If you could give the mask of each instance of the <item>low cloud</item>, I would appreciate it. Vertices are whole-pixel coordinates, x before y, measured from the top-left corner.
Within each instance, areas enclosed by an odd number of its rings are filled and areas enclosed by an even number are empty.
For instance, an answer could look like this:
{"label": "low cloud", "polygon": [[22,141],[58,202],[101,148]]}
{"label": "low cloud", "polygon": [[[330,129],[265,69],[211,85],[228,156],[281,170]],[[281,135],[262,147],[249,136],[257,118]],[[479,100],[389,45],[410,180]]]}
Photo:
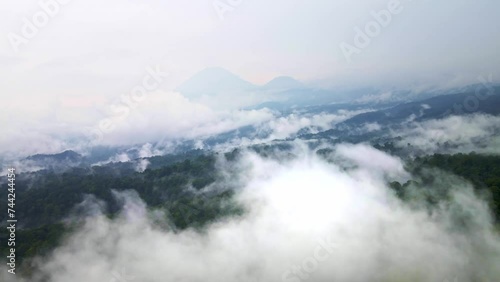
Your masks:
{"label": "low cloud", "polygon": [[370,110],[358,110],[354,111],[340,110],[334,113],[327,113],[307,114],[296,112],[286,115],[274,118],[268,121],[262,123],[256,127],[256,134],[250,136],[236,137],[222,144],[218,144],[216,147],[217,150],[226,150],[237,147],[254,145],[273,141],[274,140],[281,140],[295,138],[299,135],[304,133],[313,134],[328,130],[334,128],[336,124],[340,123],[360,113],[368,112]]}
{"label": "low cloud", "polygon": [[308,133],[316,133],[333,128],[336,124],[346,120],[358,114],[367,112],[367,110],[352,111],[340,110],[334,113],[304,114],[295,113],[272,120],[263,126],[264,130],[268,129],[271,133],[269,139],[284,139],[296,136],[301,129],[307,130]]}
{"label": "low cloud", "polygon": [[373,94],[365,95],[355,101],[365,103],[377,103],[391,101],[389,100],[394,99],[392,92],[385,92],[381,94]]}
{"label": "low cloud", "polygon": [[[33,113],[30,114],[29,122],[21,118],[8,123],[0,140],[0,155],[9,160],[39,153],[57,153],[67,149],[71,149],[81,152],[88,151],[89,147],[98,145],[107,146],[130,146],[155,142],[161,140],[165,143],[188,139],[204,138],[233,130],[250,125],[257,125],[275,118],[274,113],[266,109],[258,110],[244,110],[216,111],[204,105],[191,102],[180,94],[175,92],[155,91],[150,93],[141,101],[130,105],[110,103],[107,107],[105,103],[98,106],[94,105],[73,110],[78,113],[74,119],[69,120],[67,115],[58,116],[58,110],[54,110],[52,116],[49,109],[44,109],[36,119],[32,119]],[[32,120],[42,120],[36,123]]]}
{"label": "low cloud", "polygon": [[[244,216],[213,223],[200,233],[189,229],[178,233],[160,228],[155,222],[158,220],[133,191],[115,195],[124,203],[124,210],[118,218],[111,219],[103,215],[89,217],[85,225],[47,259],[39,262],[39,270],[31,281],[67,281],[116,281],[117,277],[127,281],[396,281],[494,281],[500,274],[496,264],[500,258],[500,238],[492,229],[492,220],[486,204],[475,197],[467,183],[454,182],[450,205],[437,205],[432,214],[423,209],[409,207],[394,196],[386,184],[387,176],[404,176],[403,164],[397,159],[364,145],[343,145],[333,149],[332,160],[326,162],[304,146],[296,146],[293,152],[297,157],[292,160],[263,158],[253,153],[244,153],[239,162],[230,166],[220,165],[222,172],[236,169],[237,176],[231,183],[240,185],[236,198],[247,210]],[[468,213],[475,229],[457,225],[453,219],[459,211]],[[388,165],[378,166],[383,161]],[[355,165],[346,167],[346,163]]]}
{"label": "low cloud", "polygon": [[111,116],[112,130],[102,132],[101,144],[108,145],[128,145],[145,143],[165,139],[189,139],[215,135],[249,125],[260,123],[275,117],[269,110],[252,110],[216,111],[204,105],[191,102],[179,93],[158,91],[152,93],[142,102],[138,104],[136,109],[131,109],[126,116]]}
{"label": "low cloud", "polygon": [[401,147],[406,147],[409,143],[414,148],[425,154],[440,153],[465,153],[473,151],[480,153],[491,153],[496,154],[500,153],[500,140],[498,136],[500,132],[500,117],[481,114],[475,114],[464,116],[451,116],[443,119],[439,119],[420,122],[411,122],[406,125],[404,129],[392,132],[392,137],[402,137],[402,140],[396,143]]}

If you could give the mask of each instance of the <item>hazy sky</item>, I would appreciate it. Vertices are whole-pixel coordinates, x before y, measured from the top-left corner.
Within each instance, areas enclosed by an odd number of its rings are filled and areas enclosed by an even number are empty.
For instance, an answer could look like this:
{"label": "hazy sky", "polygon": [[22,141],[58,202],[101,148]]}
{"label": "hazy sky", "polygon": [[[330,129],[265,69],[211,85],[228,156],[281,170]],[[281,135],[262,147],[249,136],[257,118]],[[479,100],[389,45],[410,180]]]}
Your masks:
{"label": "hazy sky", "polygon": [[[411,85],[442,83],[446,84],[476,82],[476,76],[492,74],[494,79],[498,80],[500,40],[499,2],[492,0],[453,0],[431,1],[426,0],[400,1],[397,11],[379,32],[348,61],[340,48],[342,42],[355,46],[355,27],[363,29],[374,19],[372,11],[387,10],[392,0],[318,0],[314,1],[282,0],[267,1],[263,0],[192,0],[188,1],[158,0],[57,0],[68,3],[54,6],[55,0],[41,0],[41,3],[52,3],[49,7],[52,15],[44,22],[45,13],[37,0],[9,1],[0,6],[0,89],[3,100],[0,120],[4,125],[13,120],[41,121],[62,120],[59,124],[71,124],[75,120],[85,120],[87,116],[98,116],[100,109],[141,82],[147,73],[146,68],[159,65],[161,70],[171,75],[161,83],[161,90],[172,89],[201,69],[212,66],[221,66],[255,83],[263,83],[278,75],[290,75],[304,81],[320,81],[325,84],[372,85],[405,83]],[[39,27],[36,32],[30,30],[24,18],[32,24],[34,15]],[[233,6],[222,15],[214,7],[214,2],[221,8]],[[89,110],[84,114],[74,110],[75,106]]]}
{"label": "hazy sky", "polygon": [[353,45],[356,25],[362,29],[373,19],[371,12],[386,9],[390,0],[351,1],[347,0],[319,0],[315,1],[283,0],[220,0],[219,3],[236,3],[234,9],[224,13],[224,21],[219,18],[212,0],[175,1],[171,0],[110,0],[106,1],[88,0],[68,0],[49,21],[28,43],[19,45],[19,53],[14,53],[8,38],[10,31],[20,35],[24,17],[30,18],[41,9],[37,0],[10,1],[0,7],[0,32],[3,36],[0,42],[0,71],[2,92],[25,95],[82,94],[108,94],[127,86],[128,81],[140,78],[146,66],[160,63],[177,75],[171,84],[177,84],[202,68],[209,66],[222,66],[253,82],[262,83],[279,74],[291,75],[304,80],[328,78],[334,80],[347,76],[356,76],[358,81],[378,79],[386,75],[398,74],[402,77],[416,75],[420,79],[438,75],[457,76],[497,71],[500,60],[496,52],[500,47],[500,22],[497,17],[500,6],[498,1],[488,0],[400,1],[402,8],[361,53],[354,55],[351,63],[347,62],[339,46],[342,41]]}

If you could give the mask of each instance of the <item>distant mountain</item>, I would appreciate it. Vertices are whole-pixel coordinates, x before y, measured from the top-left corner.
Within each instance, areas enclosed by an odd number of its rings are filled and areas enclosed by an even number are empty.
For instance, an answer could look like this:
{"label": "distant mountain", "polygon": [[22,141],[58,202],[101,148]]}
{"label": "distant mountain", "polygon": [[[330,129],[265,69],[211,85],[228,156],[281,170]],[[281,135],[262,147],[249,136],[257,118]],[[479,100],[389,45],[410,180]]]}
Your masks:
{"label": "distant mountain", "polygon": [[302,89],[307,87],[300,82],[291,77],[287,76],[281,76],[273,79],[263,86],[263,89],[267,90],[282,91],[294,89]]}
{"label": "distant mountain", "polygon": [[46,162],[50,161],[55,162],[81,162],[83,159],[82,155],[79,154],[71,150],[66,150],[66,151],[56,154],[38,154],[25,158],[28,160],[38,162]]}
{"label": "distant mountain", "polygon": [[[279,108],[288,108],[303,104],[305,105],[320,104],[327,100],[331,100],[330,92],[317,89],[313,89],[306,86],[294,78],[287,76],[280,76],[273,79],[263,85],[255,85],[245,80],[225,69],[218,67],[213,67],[202,70],[180,85],[176,90],[189,99],[200,100],[205,97],[205,102],[207,102],[206,98],[216,97],[220,99],[230,99],[234,97],[240,99],[247,97],[253,97],[255,100],[242,107],[251,108],[260,108],[264,105],[275,105]],[[250,104],[255,101],[255,104]]]}
{"label": "distant mountain", "polygon": [[199,72],[175,89],[188,98],[198,98],[204,95],[208,96],[212,96],[217,94],[238,93],[249,91],[256,89],[258,87],[251,83],[242,79],[229,71],[219,67],[215,67],[211,68],[207,68]]}
{"label": "distant mountain", "polygon": [[[374,95],[380,91],[366,88],[354,89],[336,90],[336,91],[317,88],[306,85],[290,76],[279,76],[262,85],[255,85],[243,79],[229,71],[223,68],[217,67],[212,67],[201,70],[175,89],[183,95],[190,99],[207,104],[211,107],[218,107],[231,106],[232,104],[227,102],[233,98],[243,102],[235,107],[247,109],[256,109],[269,108],[275,110],[285,110],[294,109],[299,107],[321,105],[343,102],[350,102],[360,98],[366,95]],[[381,104],[387,103],[392,101],[385,101]]]}
{"label": "distant mountain", "polygon": [[[476,113],[480,113],[494,115],[500,115],[500,87],[495,87],[493,95],[485,96],[483,100],[478,99],[475,91],[456,94],[443,95],[413,102],[404,103],[378,110],[359,114],[336,125],[336,128],[313,134],[305,134],[299,137],[305,139],[318,139],[335,137],[337,141],[349,142],[353,143],[362,142],[366,142],[375,136],[382,137],[387,134],[387,130],[397,129],[409,121],[419,122],[428,120],[444,118],[453,115],[464,115]],[[379,131],[366,133],[363,130],[359,131],[356,129],[361,129],[367,124],[374,124],[375,122],[382,129]]]}
{"label": "distant mountain", "polygon": [[55,154],[38,154],[30,156],[24,159],[20,160],[19,165],[23,171],[36,171],[41,170],[58,171],[62,172],[72,167],[77,167],[82,165],[86,163],[85,159],[82,155],[70,150],[68,150],[63,152]]}
{"label": "distant mountain", "polygon": [[500,115],[500,87],[496,87],[493,95],[488,96],[483,100],[479,100],[476,96],[475,91],[463,93],[438,96],[423,100],[401,104],[384,110],[357,115],[343,123],[351,125],[376,122],[381,125],[395,123],[399,123],[409,119],[413,119],[417,121],[421,121],[430,119],[441,118],[451,115],[462,115],[472,113],[482,113],[496,115]]}

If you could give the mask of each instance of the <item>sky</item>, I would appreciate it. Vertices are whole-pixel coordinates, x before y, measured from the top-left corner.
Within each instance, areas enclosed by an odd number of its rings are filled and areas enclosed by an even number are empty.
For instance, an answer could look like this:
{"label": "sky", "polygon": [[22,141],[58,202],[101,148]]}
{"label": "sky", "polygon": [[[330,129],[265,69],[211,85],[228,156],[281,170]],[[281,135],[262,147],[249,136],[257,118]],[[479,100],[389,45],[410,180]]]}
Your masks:
{"label": "sky", "polygon": [[155,1],[95,1],[63,0],[69,2],[59,9],[28,43],[19,45],[19,52],[15,53],[8,37],[9,33],[21,34],[24,17],[31,19],[41,8],[37,1],[11,1],[0,8],[1,22],[0,33],[4,34],[0,47],[1,75],[6,78],[2,87],[10,92],[21,93],[41,91],[45,96],[49,93],[90,93],[101,94],[117,88],[120,81],[135,79],[147,65],[164,64],[178,75],[173,84],[178,83],[205,67],[214,66],[224,67],[253,82],[263,83],[278,75],[290,75],[306,81],[353,74],[369,79],[377,74],[400,73],[404,75],[420,74],[461,75],[476,72],[490,72],[496,70],[499,62],[495,52],[500,47],[499,22],[496,18],[500,3],[491,0],[399,1],[401,9],[360,54],[353,56],[351,64],[346,60],[339,46],[343,42],[353,44],[356,26],[362,29],[373,19],[372,13],[386,9],[392,0],[361,1],[323,0],[311,2],[292,0],[262,1],[233,1],[232,10],[218,13],[213,3],[229,4],[231,0]]}
{"label": "sky", "polygon": [[[22,127],[29,133],[35,129],[40,132],[43,127],[59,128],[91,126],[106,116],[107,107],[142,82],[151,68],[166,74],[154,90],[170,91],[197,72],[207,67],[221,66],[254,83],[262,84],[279,75],[289,75],[303,81],[327,87],[342,85],[353,87],[360,86],[401,85],[409,87],[438,84],[451,85],[478,82],[476,77],[492,75],[497,82],[500,59],[497,55],[500,45],[500,22],[497,18],[500,2],[491,0],[466,1],[390,0],[371,1],[326,0],[310,1],[288,0],[264,1],[208,0],[174,1],[146,0],[142,1],[124,0],[99,1],[95,0],[28,0],[24,1],[10,1],[0,7],[0,93],[3,103],[0,119],[6,132],[17,131]],[[380,22],[362,44],[356,44],[357,31],[372,27],[377,17]],[[350,46],[351,54],[346,56],[345,46]],[[179,100],[175,93],[170,95],[168,99]],[[172,102],[171,107],[181,109]]]}

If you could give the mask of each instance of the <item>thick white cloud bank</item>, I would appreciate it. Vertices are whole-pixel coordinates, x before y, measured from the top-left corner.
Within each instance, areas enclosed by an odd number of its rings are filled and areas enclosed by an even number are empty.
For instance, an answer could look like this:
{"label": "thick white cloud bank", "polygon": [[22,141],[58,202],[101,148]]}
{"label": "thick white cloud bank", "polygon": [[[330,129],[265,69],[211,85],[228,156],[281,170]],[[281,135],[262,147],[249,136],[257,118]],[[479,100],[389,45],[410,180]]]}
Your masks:
{"label": "thick white cloud bank", "polygon": [[[339,110],[334,113],[327,113],[323,112],[314,114],[307,114],[296,112],[284,115],[264,109],[259,111],[238,111],[230,113],[232,117],[224,121],[223,119],[213,121],[213,124],[217,124],[217,129],[213,131],[206,127],[204,133],[200,133],[192,135],[180,134],[175,137],[185,136],[182,138],[195,138],[194,146],[198,149],[212,149],[225,152],[236,148],[272,142],[274,140],[281,140],[289,138],[295,138],[300,134],[301,130],[308,133],[316,133],[333,128],[339,123],[358,114],[370,111],[368,110],[359,110],[355,111]],[[115,162],[137,162],[137,171],[143,171],[148,167],[148,160],[136,160],[139,158],[145,158],[162,155],[174,152],[176,147],[183,143],[181,140],[177,140],[172,136],[166,135],[162,137],[157,137],[159,142],[154,145],[150,143],[132,146],[126,150],[120,152],[108,159],[96,163],[93,165],[102,165]],[[220,143],[210,146],[206,144],[207,138],[220,133],[226,132],[231,129],[239,129],[245,125],[251,125],[256,129],[247,135],[243,134],[237,134]],[[199,123],[207,122],[206,120],[197,122]],[[35,167],[33,170],[40,169]],[[157,130],[154,126],[152,129]]]}
{"label": "thick white cloud bank", "polygon": [[57,153],[67,149],[84,151],[90,147],[98,145],[111,146],[123,146],[141,144],[163,140],[172,140],[202,138],[222,133],[249,125],[258,125],[275,117],[274,113],[266,109],[260,110],[244,110],[216,111],[204,105],[192,102],[176,92],[158,91],[153,91],[139,98],[131,95],[123,99],[110,100],[100,106],[92,105],[71,107],[67,105],[63,107],[44,105],[49,113],[42,112],[38,113],[20,107],[19,112],[27,114],[22,118],[14,118],[6,115],[4,133],[0,138],[0,155],[9,158],[23,157],[39,153]]}
{"label": "thick white cloud bank", "polygon": [[[221,162],[221,172],[236,171],[239,184],[244,187],[237,195],[237,200],[249,210],[244,216],[212,224],[202,234],[189,230],[177,233],[163,230],[153,223],[154,215],[134,193],[117,194],[125,202],[123,214],[112,221],[104,216],[95,216],[88,219],[84,227],[73,236],[46,261],[40,262],[41,269],[32,282],[44,276],[51,282],[84,281],[232,281],[414,281],[495,281],[500,275],[500,239],[493,229],[489,212],[485,204],[474,196],[466,183],[454,184],[451,203],[440,207],[431,215],[426,211],[408,207],[395,197],[386,185],[386,176],[408,178],[400,160],[363,145],[343,145],[335,149],[331,159],[343,160],[342,167],[320,159],[312,152],[299,146],[296,152],[299,158],[289,161],[264,159],[248,152],[236,166],[227,167]],[[459,211],[468,215],[474,229],[454,223],[453,219]],[[352,166],[348,171],[343,168],[345,160]]]}

